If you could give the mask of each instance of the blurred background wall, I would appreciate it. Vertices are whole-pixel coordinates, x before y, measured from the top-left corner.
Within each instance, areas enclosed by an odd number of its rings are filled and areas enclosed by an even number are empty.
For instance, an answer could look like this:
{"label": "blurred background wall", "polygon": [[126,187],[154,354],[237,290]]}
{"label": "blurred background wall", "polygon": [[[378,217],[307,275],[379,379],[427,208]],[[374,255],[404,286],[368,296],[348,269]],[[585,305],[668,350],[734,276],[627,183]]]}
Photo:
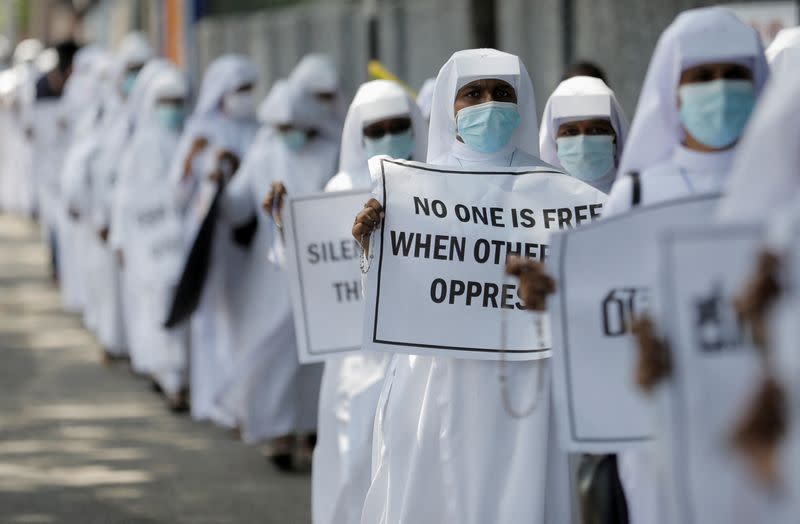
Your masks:
{"label": "blurred background wall", "polygon": [[[626,111],[632,115],[650,56],[660,32],[684,9],[718,3],[706,0],[0,0],[0,27],[11,42],[30,35],[51,43],[71,34],[113,47],[129,29],[144,30],[163,52],[185,66],[196,82],[207,63],[225,52],[248,53],[258,63],[263,78],[261,93],[276,79],[286,75],[303,54],[313,51],[327,52],[336,57],[342,69],[343,78],[350,91],[367,78],[367,59],[375,58],[415,89],[435,73],[453,51],[476,46],[491,46],[521,55],[529,70],[539,99],[539,108],[560,79],[565,66],[576,59],[590,59],[604,68]],[[756,1],[730,4],[743,18],[757,26],[766,42],[783,26],[798,24],[798,1]]]}

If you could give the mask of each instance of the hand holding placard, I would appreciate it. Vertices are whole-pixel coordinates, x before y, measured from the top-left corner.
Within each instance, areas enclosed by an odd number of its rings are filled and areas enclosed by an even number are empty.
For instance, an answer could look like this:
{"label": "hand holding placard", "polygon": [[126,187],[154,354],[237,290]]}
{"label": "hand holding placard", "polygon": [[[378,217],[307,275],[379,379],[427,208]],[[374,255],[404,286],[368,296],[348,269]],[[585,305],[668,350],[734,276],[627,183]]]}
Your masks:
{"label": "hand holding placard", "polygon": [[372,232],[380,225],[381,221],[384,217],[383,209],[381,205],[376,199],[372,198],[364,205],[364,209],[357,214],[352,231],[353,236],[360,244],[365,255],[369,255],[369,243]]}

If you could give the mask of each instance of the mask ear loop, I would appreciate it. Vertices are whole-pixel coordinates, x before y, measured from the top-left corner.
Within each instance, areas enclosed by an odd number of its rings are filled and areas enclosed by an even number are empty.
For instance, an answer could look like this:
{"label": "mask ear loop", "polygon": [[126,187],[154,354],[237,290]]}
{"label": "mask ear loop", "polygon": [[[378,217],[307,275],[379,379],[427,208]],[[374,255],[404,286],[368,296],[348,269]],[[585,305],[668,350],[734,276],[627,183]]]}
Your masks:
{"label": "mask ear loop", "polygon": [[[535,412],[538,406],[543,393],[545,377],[545,366],[542,362],[538,362],[537,370],[536,389],[534,398],[530,405],[520,410],[516,409],[512,401],[512,397],[509,387],[508,363],[506,359],[507,345],[507,313],[505,309],[501,309],[501,347],[499,369],[499,377],[503,406],[506,413],[513,419],[518,420],[527,418]],[[534,326],[536,330],[536,342],[539,347],[543,347],[544,343],[544,339],[543,314],[536,312],[534,315]]]}

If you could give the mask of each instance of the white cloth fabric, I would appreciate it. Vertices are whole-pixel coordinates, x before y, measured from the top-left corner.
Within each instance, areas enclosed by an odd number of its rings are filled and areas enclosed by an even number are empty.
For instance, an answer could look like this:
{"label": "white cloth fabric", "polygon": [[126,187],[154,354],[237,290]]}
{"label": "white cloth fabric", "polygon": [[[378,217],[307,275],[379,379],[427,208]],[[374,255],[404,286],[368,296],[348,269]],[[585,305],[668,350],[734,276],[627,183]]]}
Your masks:
{"label": "white cloth fabric", "polygon": [[436,78],[428,78],[423,84],[417,96],[417,103],[423,116],[426,120],[430,119],[433,95]]}
{"label": "white cloth fabric", "polygon": [[[532,415],[518,421],[505,412],[498,377],[500,363],[446,358],[395,355],[390,365],[378,404],[373,438],[373,474],[362,516],[362,524],[433,523],[517,523],[568,522],[568,508],[546,507],[545,499],[556,500],[556,486],[547,482],[548,461],[561,461],[566,469],[566,453],[549,453],[549,362],[545,360],[508,364],[510,397],[518,404],[537,403]],[[470,167],[503,166],[547,166],[528,152],[538,152],[536,112],[532,86],[526,70],[517,57],[493,50],[482,49],[456,52],[440,71],[434,92],[427,160],[433,164]],[[453,107],[457,88],[473,78],[498,78],[511,80],[517,92],[522,122],[507,149],[491,155],[474,152],[457,140]],[[509,67],[516,68],[518,75],[508,75]]]}
{"label": "white cloth fabric", "polygon": [[[389,360],[389,355],[362,353],[326,359],[320,392],[318,441],[314,453],[314,467],[312,473],[312,519],[315,524],[358,524],[361,520],[361,512],[371,476],[371,445],[375,411]],[[414,102],[399,84],[384,80],[376,80],[360,85],[348,111],[343,131],[338,174],[325,185],[328,192],[370,188],[372,184],[369,173],[363,135],[364,125],[381,120],[396,117],[410,117],[416,146],[412,159],[422,159],[426,152],[427,123]]]}
{"label": "white cloth fabric", "polygon": [[272,181],[283,181],[289,195],[295,196],[321,191],[334,172],[339,145],[324,132],[312,137],[300,150],[291,150],[273,128],[278,125],[289,124],[299,129],[318,129],[329,120],[330,114],[316,112],[310,84],[291,79],[275,85],[265,101],[265,125],[233,180],[226,189],[223,209],[230,222],[237,225],[256,215],[259,227],[240,275],[249,283],[237,296],[237,308],[242,314],[234,337],[238,352],[232,372],[220,401],[238,422],[245,442],[256,442],[289,434],[316,431],[317,407],[322,369],[320,365],[300,365],[298,361],[294,328],[287,281],[282,268],[282,241],[269,217],[260,209]]}
{"label": "white cloth fabric", "polygon": [[795,73],[800,62],[800,27],[793,27],[780,30],[772,42],[766,50],[765,55],[770,66],[771,72],[773,76]]}
{"label": "white cloth fabric", "polygon": [[[256,69],[248,58],[238,55],[225,55],[214,61],[205,72],[196,107],[183,132],[168,177],[181,212],[186,255],[218,188],[207,178],[216,163],[216,155],[222,151],[228,151],[242,158],[255,137],[258,123],[253,119],[238,120],[230,117],[222,111],[222,102],[225,96],[256,81]],[[193,418],[201,420],[209,419],[223,426],[234,426],[237,421],[218,405],[217,401],[226,379],[230,374],[234,364],[234,350],[245,351],[235,343],[236,326],[247,312],[236,307],[238,295],[252,285],[242,274],[247,255],[232,239],[230,226],[222,220],[217,222],[209,270],[199,307],[190,320],[191,359],[190,364],[191,409]],[[184,176],[184,163],[194,142],[199,138],[205,138],[209,143],[199,161],[193,163],[189,174]]]}
{"label": "white cloth fabric", "polygon": [[[679,118],[677,103],[677,92],[681,71],[696,64],[744,60],[751,66],[756,93],[760,93],[768,77],[768,69],[757,33],[725,8],[711,7],[686,11],[679,15],[660,37],[650,63],[636,113],[619,169],[621,175],[613,187],[604,210],[604,216],[611,216],[628,211],[632,206],[633,183],[631,177],[625,175],[633,171],[640,172],[642,206],[693,195],[721,192],[736,148],[712,153],[703,153],[687,149],[681,145],[685,137]],[[661,449],[656,442],[652,449],[621,453],[619,458],[620,474],[627,498],[631,524],[656,524],[666,519],[668,488],[671,484],[664,479],[665,472],[659,468]]]}
{"label": "white cloth fabric", "polygon": [[[560,124],[570,121],[597,118],[608,118],[616,134],[616,158],[618,163],[622,156],[628,131],[628,121],[617,101],[613,91],[600,78],[578,76],[562,81],[547,101],[543,114],[539,137],[540,141],[540,155],[543,160],[559,168],[564,170],[557,153],[556,137]],[[618,173],[614,169],[605,176],[589,184],[607,194]]]}

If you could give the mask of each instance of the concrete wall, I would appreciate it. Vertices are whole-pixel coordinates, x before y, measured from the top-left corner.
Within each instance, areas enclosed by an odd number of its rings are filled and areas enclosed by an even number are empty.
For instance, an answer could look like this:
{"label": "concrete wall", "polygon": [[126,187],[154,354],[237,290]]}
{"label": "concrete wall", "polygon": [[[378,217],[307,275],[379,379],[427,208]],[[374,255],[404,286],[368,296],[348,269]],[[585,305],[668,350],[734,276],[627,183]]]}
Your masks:
{"label": "concrete wall", "polygon": [[[360,5],[329,3],[322,3],[263,11],[251,14],[202,19],[197,26],[197,48],[199,64],[204,69],[212,59],[226,52],[246,52],[258,62],[264,80],[262,88],[288,74],[303,55],[313,51],[329,53],[339,62],[345,86],[351,94],[360,83],[367,80],[368,45],[366,18]],[[379,47],[382,60],[388,68],[417,89],[427,77],[435,76],[439,68],[454,51],[471,46],[466,0],[438,0],[434,2],[412,2],[380,8],[379,13],[381,27]]]}
{"label": "concrete wall", "polygon": [[[559,82],[565,64],[570,58],[594,60],[607,71],[609,82],[616,91],[624,109],[632,117],[648,62],[659,35],[681,10],[716,3],[710,0],[496,0],[498,11],[498,48],[521,55],[533,80],[540,113],[548,96]],[[360,2],[319,1],[291,7],[267,10],[246,15],[207,18],[200,21],[197,28],[197,52],[200,65],[204,67],[214,58],[225,52],[237,51],[250,54],[258,63],[264,78],[262,93],[275,79],[287,74],[303,54],[312,51],[328,52],[339,61],[345,84],[351,93],[367,76],[366,68],[368,49],[366,21]],[[469,0],[380,0],[380,57],[390,70],[417,89],[426,78],[433,76],[453,51],[474,46],[470,21]],[[564,4],[572,4],[572,34],[565,41]]]}

